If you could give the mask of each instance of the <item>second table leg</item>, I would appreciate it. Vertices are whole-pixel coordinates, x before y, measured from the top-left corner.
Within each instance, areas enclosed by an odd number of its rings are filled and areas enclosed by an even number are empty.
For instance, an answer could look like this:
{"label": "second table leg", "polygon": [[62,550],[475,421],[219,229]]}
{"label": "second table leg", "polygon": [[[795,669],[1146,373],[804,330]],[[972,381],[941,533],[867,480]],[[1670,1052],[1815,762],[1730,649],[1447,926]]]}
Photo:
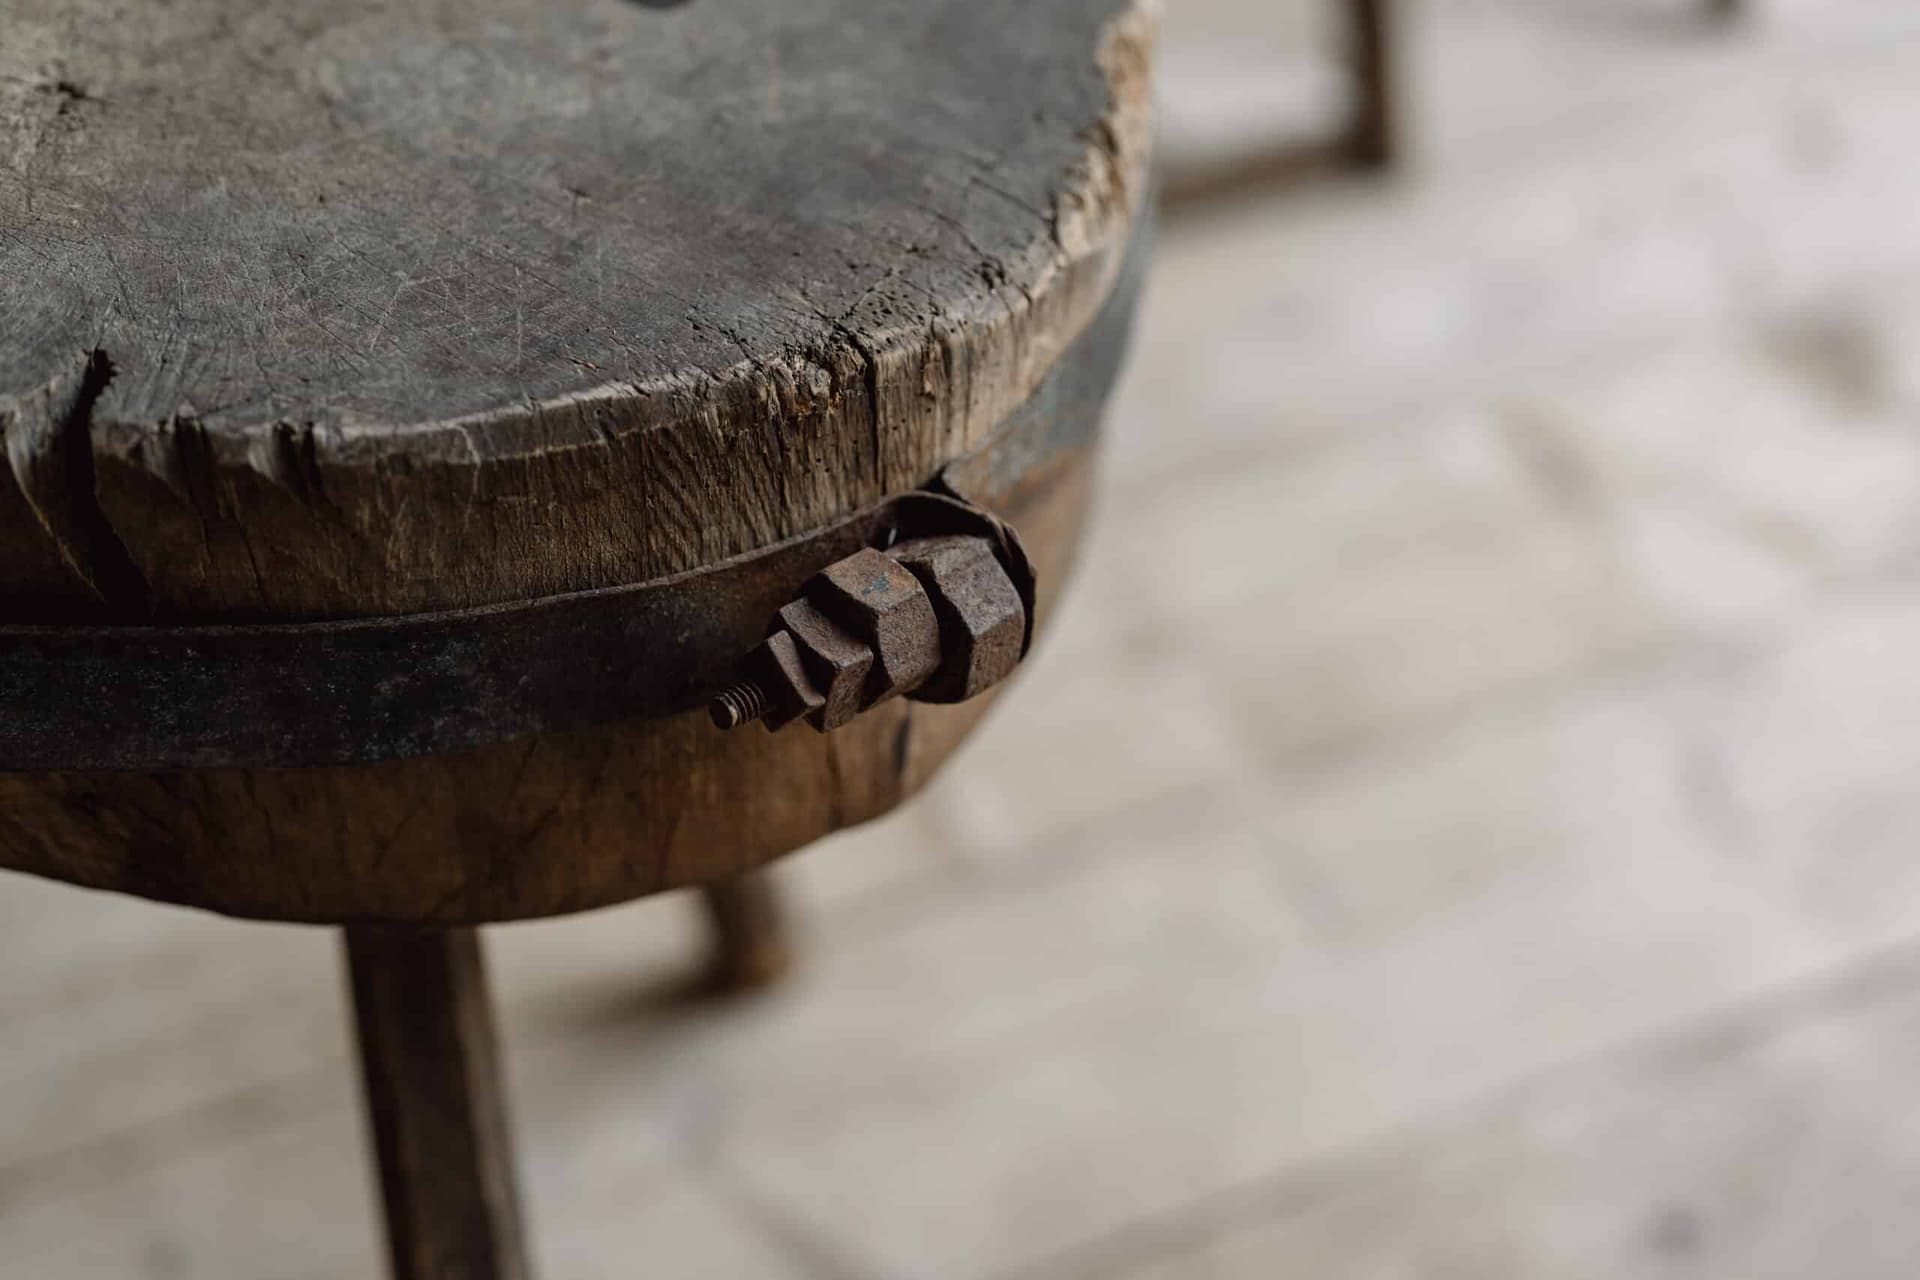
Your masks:
{"label": "second table leg", "polygon": [[791,966],[792,952],[785,911],[769,871],[757,870],[709,885],[700,890],[712,933],[710,979],[718,989],[743,990],[765,985],[780,978]]}

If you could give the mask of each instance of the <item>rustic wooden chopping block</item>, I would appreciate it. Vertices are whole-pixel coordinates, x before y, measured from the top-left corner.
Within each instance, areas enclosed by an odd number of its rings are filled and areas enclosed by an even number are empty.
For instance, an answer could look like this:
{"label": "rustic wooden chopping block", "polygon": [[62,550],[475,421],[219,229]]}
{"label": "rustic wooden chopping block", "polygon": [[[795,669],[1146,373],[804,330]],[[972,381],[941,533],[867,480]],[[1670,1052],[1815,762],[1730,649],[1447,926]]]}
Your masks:
{"label": "rustic wooden chopping block", "polygon": [[807,575],[850,545],[910,535],[917,489],[1018,534],[1035,618],[1044,625],[1081,526],[1093,432],[1122,347],[1144,243],[1151,17],[1135,0],[703,0],[671,10],[614,0],[488,0],[422,5],[187,0],[127,18],[101,0],[0,0],[0,660],[0,866],[242,916],[345,924],[397,1274],[523,1275],[474,924],[578,910],[677,887],[704,885],[734,962],[752,969],[770,907],[753,869],[910,796],[974,725],[992,694],[948,706],[892,697],[835,729],[718,730],[698,704]]}

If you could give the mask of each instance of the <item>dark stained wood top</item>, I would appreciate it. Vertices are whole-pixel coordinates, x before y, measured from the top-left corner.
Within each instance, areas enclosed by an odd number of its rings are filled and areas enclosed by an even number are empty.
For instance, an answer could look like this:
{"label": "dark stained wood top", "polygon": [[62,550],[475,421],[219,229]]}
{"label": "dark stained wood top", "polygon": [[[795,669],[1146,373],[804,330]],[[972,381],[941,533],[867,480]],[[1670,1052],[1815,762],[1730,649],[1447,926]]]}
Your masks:
{"label": "dark stained wood top", "polygon": [[0,472],[0,593],[42,616],[344,616],[477,603],[640,579],[764,544],[919,479],[982,437],[1023,398],[1098,307],[1145,189],[1147,21],[1128,0],[702,0],[664,12],[620,0],[468,0],[396,5],[364,0],[186,0],[131,9],[105,0],[0,0],[0,418],[10,466]]}

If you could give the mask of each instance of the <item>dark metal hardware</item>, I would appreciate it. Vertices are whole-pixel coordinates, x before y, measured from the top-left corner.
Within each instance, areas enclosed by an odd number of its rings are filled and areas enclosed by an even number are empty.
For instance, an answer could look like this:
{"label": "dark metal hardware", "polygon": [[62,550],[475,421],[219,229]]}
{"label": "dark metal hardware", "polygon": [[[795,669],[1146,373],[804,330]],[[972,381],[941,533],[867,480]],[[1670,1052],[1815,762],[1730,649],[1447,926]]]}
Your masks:
{"label": "dark metal hardware", "polygon": [[[766,639],[744,659],[734,683],[714,696],[709,709],[715,725],[727,730],[759,718],[773,731],[803,716],[819,732],[835,729],[870,707],[897,695],[928,702],[959,702],[983,692],[1010,674],[1030,644],[1034,593],[1031,566],[1013,531],[988,513],[958,501],[904,506],[900,540],[886,550],[863,548],[822,570],[774,618]],[[939,531],[908,537],[908,524],[929,522]]]}
{"label": "dark metal hardware", "polygon": [[[1031,590],[1032,573],[1016,539],[984,508],[1011,509],[1026,486],[1089,444],[1124,346],[1152,228],[1146,218],[1127,253],[1120,279],[1100,313],[1034,393],[981,448],[950,463],[921,491],[895,495],[795,538],[690,572],[635,584],[473,609],[334,622],[147,626],[0,624],[0,772],[329,766],[400,759],[617,720],[676,714],[704,704],[812,575],[861,548],[896,549],[906,540],[952,535],[983,537],[1024,593]],[[1029,645],[1035,616],[1025,594],[1021,652]],[[945,683],[931,678],[913,696],[939,701]]]}
{"label": "dark metal hardware", "polygon": [[0,770],[319,765],[402,758],[619,719],[675,714],[701,704],[765,630],[766,622],[810,576],[857,551],[899,542],[902,530],[998,527],[994,518],[950,496],[920,491],[893,496],[801,536],[694,571],[616,588],[567,594],[514,605],[339,622],[175,627],[0,626]]}

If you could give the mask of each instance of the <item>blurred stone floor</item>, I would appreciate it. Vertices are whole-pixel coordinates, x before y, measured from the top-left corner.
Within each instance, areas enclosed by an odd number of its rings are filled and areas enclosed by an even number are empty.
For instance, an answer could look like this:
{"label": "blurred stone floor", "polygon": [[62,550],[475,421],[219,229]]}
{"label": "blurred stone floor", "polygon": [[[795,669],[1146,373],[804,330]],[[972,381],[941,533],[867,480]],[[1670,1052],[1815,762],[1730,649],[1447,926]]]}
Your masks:
{"label": "blurred stone floor", "polygon": [[[746,1280],[1907,1278],[1920,1266],[1920,421],[1920,7],[1891,0],[1780,0],[1732,31],[1703,25],[1682,0],[1429,0],[1410,14],[1411,161],[1392,181],[1335,180],[1171,218],[1114,427],[1101,524],[1062,626],[1010,701],[925,802],[781,867],[805,914],[805,965],[785,988],[729,1007],[668,998],[698,943],[691,905],[674,899],[491,933],[535,1243],[546,1278],[711,1277]],[[0,1276],[345,1280],[378,1274],[378,1246],[331,938],[322,931],[252,926],[7,876],[0,893]],[[1230,98],[1266,65],[1252,0],[1173,0],[1169,145],[1248,118]]]}

